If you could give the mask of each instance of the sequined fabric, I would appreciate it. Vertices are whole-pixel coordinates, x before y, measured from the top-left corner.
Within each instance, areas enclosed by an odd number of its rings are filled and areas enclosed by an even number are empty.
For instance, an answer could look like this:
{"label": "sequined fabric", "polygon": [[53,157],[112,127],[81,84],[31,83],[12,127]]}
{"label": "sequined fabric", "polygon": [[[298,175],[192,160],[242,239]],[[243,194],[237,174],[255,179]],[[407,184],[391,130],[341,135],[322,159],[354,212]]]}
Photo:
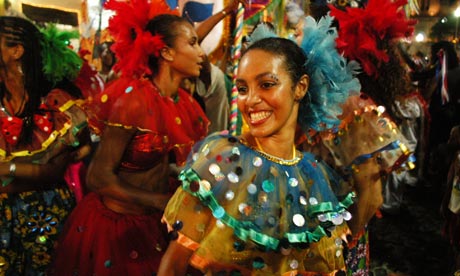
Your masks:
{"label": "sequined fabric", "polygon": [[161,217],[161,211],[153,211],[148,214],[140,215],[120,214],[109,209],[101,202],[101,196],[94,193],[90,193],[84,197],[71,214],[59,241],[59,245],[49,275],[100,275],[154,275],[157,271],[162,256],[166,247],[166,228],[159,226]]}
{"label": "sequined fabric", "polygon": [[[0,162],[7,162],[16,158],[21,158],[24,160],[33,160],[33,162],[43,164],[56,155],[53,150],[58,142],[70,146],[79,146],[78,135],[82,129],[87,126],[85,113],[76,103],[75,99],[63,90],[54,89],[45,98],[41,107],[42,111],[47,110],[46,114],[41,114],[41,118],[35,121],[35,126],[32,132],[32,138],[30,143],[25,143],[24,141],[20,141],[16,144],[7,143],[7,137],[4,132],[0,132]],[[3,107],[0,107],[0,118],[6,118],[6,122],[10,116]],[[0,123],[0,127],[5,128],[8,126]],[[14,140],[19,140],[19,137],[10,137]]]}
{"label": "sequined fabric", "polygon": [[[132,140],[133,144],[128,146],[129,153],[126,157],[130,164],[126,164],[128,168],[133,167],[145,167],[148,162],[146,153],[152,154],[148,161],[155,162],[157,156],[154,151],[164,153],[171,151],[175,152],[176,162],[182,166],[193,144],[206,136],[209,122],[199,105],[188,92],[182,89],[173,97],[162,96],[158,90],[149,79],[135,79],[126,77],[114,81],[87,106],[90,125],[97,132],[102,132],[106,125],[138,129],[140,133],[149,135],[148,141],[139,136]],[[141,155],[139,159],[134,155]]]}
{"label": "sequined fabric", "polygon": [[381,168],[388,173],[394,170],[402,168],[412,169],[415,161],[407,140],[398,128],[398,127],[388,116],[383,106],[377,106],[374,101],[365,94],[358,96],[351,96],[343,106],[343,115],[341,124],[329,138],[326,134],[322,134],[324,143],[334,155],[336,166],[346,166],[350,167],[359,164],[372,157],[378,157]]}
{"label": "sequined fabric", "polygon": [[11,276],[20,275],[42,275],[51,261],[56,241],[64,225],[65,220],[75,204],[74,198],[66,187],[57,189],[39,192],[28,192],[17,194],[0,194],[0,275],[7,275]]}
{"label": "sequined fabric", "polygon": [[348,184],[336,175],[329,167],[309,153],[304,153],[298,161],[287,164],[270,160],[266,156],[251,148],[238,138],[224,133],[208,136],[190,155],[188,164],[180,176],[183,185],[173,197],[165,211],[164,220],[169,226],[171,238],[176,238],[185,246],[196,251],[192,259],[192,264],[204,271],[210,270],[214,273],[221,271],[238,271],[244,275],[281,275],[285,273],[305,273],[316,272],[320,275],[330,275],[345,267],[342,252],[344,245],[344,236],[347,232],[346,221],[351,219],[351,215],[346,209],[352,202],[353,195]]}

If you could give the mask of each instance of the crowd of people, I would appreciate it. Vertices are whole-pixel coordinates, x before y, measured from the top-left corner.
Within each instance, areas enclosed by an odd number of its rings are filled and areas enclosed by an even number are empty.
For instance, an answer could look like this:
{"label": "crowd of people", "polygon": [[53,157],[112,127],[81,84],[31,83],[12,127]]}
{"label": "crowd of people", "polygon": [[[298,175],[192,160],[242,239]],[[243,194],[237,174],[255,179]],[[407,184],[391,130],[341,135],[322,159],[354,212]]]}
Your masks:
{"label": "crowd of people", "polygon": [[[107,28],[113,41],[102,42],[96,50],[101,60],[101,70],[95,69],[69,46],[69,40],[79,34],[58,30],[54,24],[39,27],[24,17],[0,15],[0,275],[370,275],[368,224],[375,214],[398,215],[407,185],[439,185],[446,191],[441,209],[445,221],[444,234],[452,245],[455,263],[452,272],[460,269],[460,179],[460,150],[459,61],[453,45],[445,41],[432,44],[429,62],[419,53],[411,58],[400,40],[411,35],[416,22],[405,17],[403,2],[368,0],[365,6],[342,9],[330,5],[307,14],[294,1],[288,4],[285,31],[278,34],[272,22],[260,22],[247,34],[237,70],[228,73],[210,60],[199,44],[217,23],[235,14],[240,5],[249,5],[243,0],[232,0],[197,27],[162,0],[135,0],[124,2],[108,0],[103,8],[114,11]],[[232,84],[237,92],[236,103],[243,125],[238,133],[230,132],[230,94]]]}

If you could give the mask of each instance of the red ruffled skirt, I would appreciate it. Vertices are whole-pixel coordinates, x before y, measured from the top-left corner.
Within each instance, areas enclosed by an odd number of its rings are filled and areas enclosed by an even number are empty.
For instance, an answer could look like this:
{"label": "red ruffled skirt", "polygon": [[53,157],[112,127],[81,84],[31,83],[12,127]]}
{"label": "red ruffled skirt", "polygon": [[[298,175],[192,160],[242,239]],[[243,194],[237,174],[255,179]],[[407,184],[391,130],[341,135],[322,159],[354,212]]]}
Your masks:
{"label": "red ruffled skirt", "polygon": [[50,275],[151,275],[158,270],[162,256],[167,246],[165,226],[160,223],[162,211],[147,215],[129,215],[116,213],[104,206],[99,195],[91,192],[80,202],[69,217],[59,243],[53,263],[50,269]]}

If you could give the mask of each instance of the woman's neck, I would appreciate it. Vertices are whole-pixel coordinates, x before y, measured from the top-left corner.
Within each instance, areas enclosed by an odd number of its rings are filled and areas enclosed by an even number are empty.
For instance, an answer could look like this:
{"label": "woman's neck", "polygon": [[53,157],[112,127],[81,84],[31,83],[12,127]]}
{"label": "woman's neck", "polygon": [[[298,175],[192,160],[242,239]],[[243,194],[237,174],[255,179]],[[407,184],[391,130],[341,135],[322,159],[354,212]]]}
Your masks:
{"label": "woman's neck", "polygon": [[261,138],[252,137],[253,142],[252,143],[257,150],[267,154],[281,159],[288,160],[294,160],[297,156],[295,145],[293,139],[280,139],[277,137],[259,137]]}
{"label": "woman's neck", "polygon": [[167,69],[160,69],[158,74],[154,76],[152,80],[154,85],[159,89],[160,93],[164,96],[169,96],[169,97],[174,95],[177,94],[180,83],[182,79],[166,68]]}
{"label": "woman's neck", "polygon": [[4,81],[4,85],[6,89],[2,99],[2,104],[7,110],[11,115],[15,115],[19,114],[23,111],[25,104],[28,100],[28,96],[25,90],[23,76],[22,72],[17,71],[12,69],[8,71],[8,73],[3,75],[2,78]]}

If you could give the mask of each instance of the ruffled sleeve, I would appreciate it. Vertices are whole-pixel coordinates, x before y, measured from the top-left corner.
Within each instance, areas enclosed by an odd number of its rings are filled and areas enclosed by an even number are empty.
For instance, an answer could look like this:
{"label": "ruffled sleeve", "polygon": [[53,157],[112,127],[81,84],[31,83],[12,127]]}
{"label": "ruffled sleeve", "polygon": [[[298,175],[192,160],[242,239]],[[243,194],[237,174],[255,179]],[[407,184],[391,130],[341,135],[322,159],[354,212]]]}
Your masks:
{"label": "ruffled sleeve", "polygon": [[193,144],[197,141],[204,138],[207,133],[209,122],[196,101],[185,91],[180,89],[174,97],[163,97],[149,79],[121,78],[111,83],[105,91],[98,95],[90,107],[91,111],[90,123],[93,129],[98,133],[102,132],[106,125],[116,126],[126,128],[134,128],[140,131],[152,133],[159,138],[154,141],[161,141],[161,145],[156,146],[175,151],[178,164],[182,164],[185,160],[187,155],[190,151]]}
{"label": "ruffled sleeve", "polygon": [[32,131],[32,138],[30,143],[26,143],[22,140],[16,144],[8,142],[11,134],[3,130],[7,129],[10,121],[7,113],[0,112],[1,126],[2,130],[0,140],[0,154],[1,162],[6,162],[12,159],[19,157],[32,160],[37,163],[46,163],[58,153],[54,152],[61,147],[55,147],[56,143],[61,143],[66,146],[77,147],[81,144],[79,143],[78,136],[82,129],[87,126],[86,115],[83,109],[79,106],[79,102],[64,91],[59,89],[53,89],[47,96],[40,107],[40,111],[33,116],[34,123],[34,127]]}
{"label": "ruffled sleeve", "polygon": [[336,164],[349,167],[360,164],[370,158],[377,156],[383,170],[389,172],[397,168],[408,166],[409,168],[413,168],[413,161],[412,152],[409,147],[406,139],[397,126],[387,115],[383,106],[377,106],[365,93],[358,96],[351,96],[343,106],[343,113],[340,126],[333,133],[323,134],[323,139],[324,143],[333,154]]}
{"label": "ruffled sleeve", "polygon": [[183,184],[170,201],[165,211],[163,220],[168,224],[172,236],[178,239],[181,244],[197,252],[194,261],[200,263],[224,263],[231,266],[232,261],[229,252],[260,248],[264,252],[277,251],[283,248],[303,248],[307,245],[318,242],[329,235],[333,227],[342,225],[352,217],[346,209],[352,202],[353,193],[348,193],[348,184],[331,171],[327,166],[309,154],[304,154],[297,162],[279,164],[242,143],[238,138],[223,133],[209,136],[192,152],[187,166],[180,176]]}

